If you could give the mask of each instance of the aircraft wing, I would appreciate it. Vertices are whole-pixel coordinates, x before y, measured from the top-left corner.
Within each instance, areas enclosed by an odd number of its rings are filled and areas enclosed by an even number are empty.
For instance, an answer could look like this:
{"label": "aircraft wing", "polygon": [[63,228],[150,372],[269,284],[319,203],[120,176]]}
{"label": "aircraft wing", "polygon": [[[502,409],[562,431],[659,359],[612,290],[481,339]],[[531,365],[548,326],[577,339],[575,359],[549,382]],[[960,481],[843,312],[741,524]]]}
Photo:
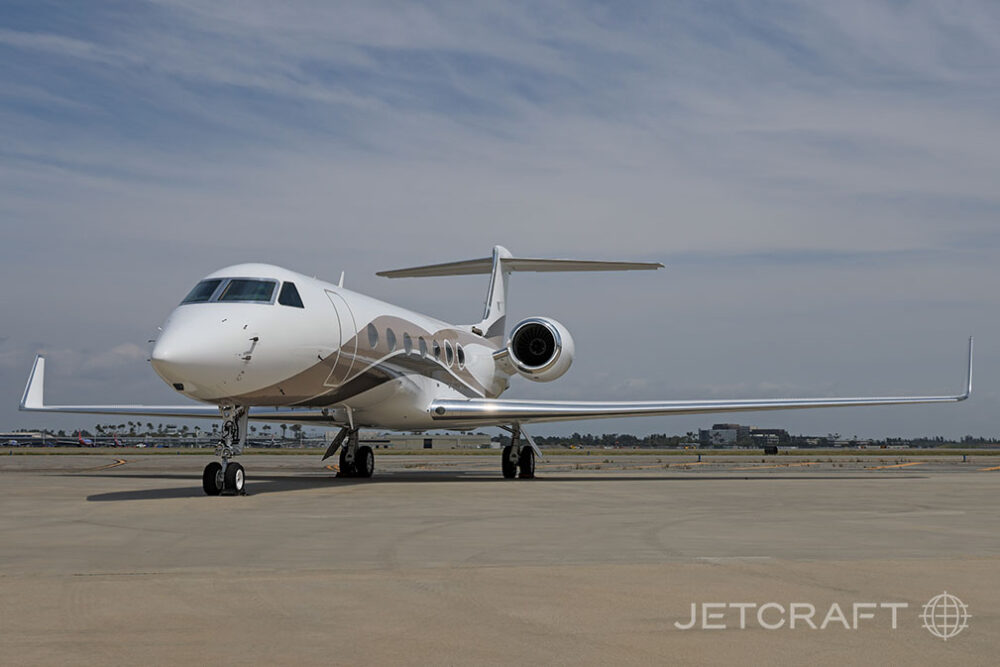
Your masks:
{"label": "aircraft wing", "polygon": [[551,422],[609,418],[738,412],[909,404],[952,403],[964,401],[971,395],[973,340],[969,339],[967,378],[964,394],[932,396],[810,398],[749,399],[693,401],[587,402],[488,399],[458,399],[436,400],[430,405],[430,413],[435,421],[441,422],[443,428],[451,426],[473,427],[502,424]]}
{"label": "aircraft wing", "polygon": [[[180,419],[220,419],[220,411],[216,405],[206,404],[195,404],[170,406],[144,405],[46,405],[44,401],[45,358],[39,354],[36,358],[19,407],[20,411],[37,412],[90,414],[156,417]],[[312,408],[295,408],[251,407],[249,411],[249,418],[255,421],[269,421],[289,423],[307,423],[318,422],[329,424],[335,421],[328,411]]]}

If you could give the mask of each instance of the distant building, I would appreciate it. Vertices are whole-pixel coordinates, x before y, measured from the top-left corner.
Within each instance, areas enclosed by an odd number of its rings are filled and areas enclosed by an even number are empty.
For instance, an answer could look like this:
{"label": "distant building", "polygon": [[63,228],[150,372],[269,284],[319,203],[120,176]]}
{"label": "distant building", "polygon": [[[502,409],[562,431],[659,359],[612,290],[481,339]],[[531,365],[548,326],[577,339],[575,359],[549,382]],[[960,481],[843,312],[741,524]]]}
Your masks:
{"label": "distant building", "polygon": [[766,429],[729,423],[713,424],[712,429],[705,429],[699,430],[699,443],[703,446],[731,446],[762,447],[768,445],[788,444],[791,438],[785,429]]}
{"label": "distant building", "polygon": [[734,446],[739,443],[746,442],[751,428],[737,424],[718,423],[713,425],[711,429],[705,429],[699,430],[699,441],[702,446]]}
{"label": "distant building", "polygon": [[0,432],[0,446],[18,446],[42,444],[44,441],[44,435],[40,432],[14,431],[16,432]]}
{"label": "distant building", "polygon": [[755,446],[775,445],[786,444],[790,443],[790,437],[787,431],[783,429],[765,429],[751,428],[749,433],[750,439]]}

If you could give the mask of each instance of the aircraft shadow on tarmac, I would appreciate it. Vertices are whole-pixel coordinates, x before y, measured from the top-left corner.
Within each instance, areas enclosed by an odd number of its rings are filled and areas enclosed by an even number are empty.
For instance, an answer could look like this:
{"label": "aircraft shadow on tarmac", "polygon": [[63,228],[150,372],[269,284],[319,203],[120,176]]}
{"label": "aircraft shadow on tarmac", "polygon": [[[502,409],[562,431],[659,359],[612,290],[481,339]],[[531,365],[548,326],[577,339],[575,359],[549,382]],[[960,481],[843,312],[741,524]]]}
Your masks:
{"label": "aircraft shadow on tarmac", "polygon": [[[246,495],[255,495],[327,488],[335,489],[356,486],[409,483],[476,482],[510,483],[593,482],[621,483],[626,482],[645,482],[752,481],[837,480],[858,479],[873,480],[922,478],[922,475],[875,475],[869,474],[799,475],[720,475],[704,474],[632,476],[611,473],[596,475],[572,475],[546,474],[533,480],[506,480],[492,473],[453,471],[407,471],[381,474],[371,479],[342,479],[332,475],[256,475],[247,479]],[[185,480],[184,486],[164,488],[152,488],[100,493],[87,496],[88,501],[97,502],[204,497],[204,492],[191,475],[178,473],[122,474],[88,474],[87,477],[107,477],[158,480],[167,479]]]}

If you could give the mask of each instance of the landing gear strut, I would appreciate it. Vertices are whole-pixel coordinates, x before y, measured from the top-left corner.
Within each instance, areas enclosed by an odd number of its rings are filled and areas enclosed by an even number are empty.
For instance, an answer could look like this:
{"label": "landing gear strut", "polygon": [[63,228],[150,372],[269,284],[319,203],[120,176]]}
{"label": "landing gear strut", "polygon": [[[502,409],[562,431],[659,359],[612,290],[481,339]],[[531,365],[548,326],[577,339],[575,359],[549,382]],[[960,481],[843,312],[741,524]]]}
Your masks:
{"label": "landing gear strut", "polygon": [[517,476],[519,471],[521,479],[534,479],[535,467],[535,455],[534,448],[530,445],[522,445],[521,440],[522,433],[519,425],[515,424],[509,429],[511,434],[511,445],[504,447],[502,454],[502,472],[504,478],[511,479]]}
{"label": "landing gear strut", "polygon": [[338,477],[369,478],[373,476],[375,465],[374,452],[370,446],[359,444],[359,429],[344,427],[331,444],[324,456],[324,460],[334,454],[340,448],[338,472]]}
{"label": "landing gear strut", "polygon": [[242,453],[245,445],[248,416],[246,408],[241,406],[221,406],[220,411],[224,419],[221,438],[215,452],[222,460],[209,463],[203,471],[203,489],[207,495],[244,495],[246,477],[243,465],[230,460]]}

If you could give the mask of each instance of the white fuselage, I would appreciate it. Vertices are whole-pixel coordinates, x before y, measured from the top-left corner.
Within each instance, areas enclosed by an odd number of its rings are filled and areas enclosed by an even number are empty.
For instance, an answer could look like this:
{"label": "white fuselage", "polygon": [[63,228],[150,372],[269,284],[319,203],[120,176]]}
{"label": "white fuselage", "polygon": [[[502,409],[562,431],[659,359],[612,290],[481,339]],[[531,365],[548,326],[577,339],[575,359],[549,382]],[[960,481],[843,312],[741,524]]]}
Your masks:
{"label": "white fuselage", "polygon": [[[397,429],[422,429],[435,427],[427,408],[435,398],[495,398],[506,388],[508,375],[495,366],[493,354],[499,348],[466,326],[455,326],[310,277],[270,265],[246,264],[226,268],[205,277],[206,291],[215,287],[211,298],[179,305],[168,317],[151,355],[152,365],[161,378],[182,394],[201,401],[221,405],[263,406],[305,406],[349,411],[353,423]],[[226,300],[227,285],[232,279],[274,282],[269,300],[257,294],[257,301]],[[285,283],[292,283],[302,306],[280,303]]]}

